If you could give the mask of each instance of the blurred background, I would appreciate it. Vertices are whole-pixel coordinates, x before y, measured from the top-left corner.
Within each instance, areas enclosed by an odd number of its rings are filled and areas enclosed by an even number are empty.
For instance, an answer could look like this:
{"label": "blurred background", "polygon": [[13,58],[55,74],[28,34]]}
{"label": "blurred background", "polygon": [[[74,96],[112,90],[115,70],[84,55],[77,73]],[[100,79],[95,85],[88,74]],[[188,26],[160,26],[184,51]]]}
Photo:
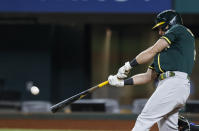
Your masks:
{"label": "blurred background", "polygon": [[[87,126],[70,126],[66,124],[68,122],[74,124],[72,120],[86,119],[93,120],[106,120],[108,116],[111,119],[124,120],[122,125],[115,129],[129,130],[133,125],[130,121],[134,121],[148,98],[150,97],[154,90],[154,83],[140,86],[127,86],[123,88],[118,88],[107,86],[99,89],[84,99],[71,105],[60,113],[52,115],[49,111],[50,106],[76,94],[102,82],[107,80],[109,75],[117,73],[118,69],[127,61],[131,60],[139,53],[153,44],[159,37],[157,32],[151,30],[157,13],[167,9],[173,9],[181,13],[185,26],[191,29],[196,39],[196,51],[198,51],[199,43],[199,15],[198,0],[117,0],[0,0],[0,41],[1,45],[0,50],[0,128],[28,128],[24,121],[16,126],[11,123],[17,120],[28,120],[36,119],[41,123],[47,120],[56,120],[63,121],[62,125],[57,127],[43,126],[52,124],[46,123],[39,127],[29,124],[30,128],[67,129],[71,128],[86,129],[94,129]],[[198,115],[196,115],[199,111],[199,86],[198,75],[199,71],[198,62],[198,55],[196,55],[196,61],[191,78],[191,93],[190,98],[182,112],[186,116],[192,120],[199,121]],[[146,72],[148,65],[141,65],[135,68],[130,75]],[[35,95],[31,93],[30,89],[33,85],[39,88],[39,93]],[[97,125],[94,126],[103,129],[114,129],[110,122],[106,128],[101,128]],[[34,121],[29,121],[29,123],[35,123]],[[63,120],[71,119],[66,122]],[[101,112],[99,115],[95,112]],[[72,112],[79,112],[77,114]]]}

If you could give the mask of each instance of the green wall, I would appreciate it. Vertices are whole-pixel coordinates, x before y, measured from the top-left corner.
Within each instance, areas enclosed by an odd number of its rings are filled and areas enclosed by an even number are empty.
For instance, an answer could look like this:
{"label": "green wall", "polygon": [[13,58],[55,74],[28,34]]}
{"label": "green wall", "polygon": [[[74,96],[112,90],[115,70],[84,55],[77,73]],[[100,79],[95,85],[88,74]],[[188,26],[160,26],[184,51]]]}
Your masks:
{"label": "green wall", "polygon": [[199,4],[199,0],[175,0],[174,3],[174,9],[179,12],[182,13],[199,13],[199,6],[198,8]]}

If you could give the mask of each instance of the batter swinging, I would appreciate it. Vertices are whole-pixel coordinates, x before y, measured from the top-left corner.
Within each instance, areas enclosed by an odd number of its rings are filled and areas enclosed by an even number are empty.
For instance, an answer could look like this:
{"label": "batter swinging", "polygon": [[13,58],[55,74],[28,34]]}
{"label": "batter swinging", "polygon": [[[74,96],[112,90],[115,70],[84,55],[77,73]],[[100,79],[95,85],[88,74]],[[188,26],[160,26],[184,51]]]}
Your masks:
{"label": "batter swinging", "polygon": [[[158,29],[160,38],[155,44],[142,52],[135,57],[132,61],[128,62],[123,66],[119,69],[117,75],[112,76],[112,75],[108,77],[109,84],[118,87],[122,87],[125,85],[138,85],[147,83],[158,79],[158,83],[157,87],[155,91],[149,99],[141,113],[138,117],[136,121],[135,125],[132,131],[147,131],[157,122],[160,131],[178,131],[178,111],[185,103],[190,93],[190,76],[194,64],[195,48],[195,43],[194,36],[189,29],[184,26],[180,14],[172,10],[166,10],[157,15],[156,24],[152,29]],[[139,64],[144,64],[151,61],[152,60],[154,61],[149,67],[146,73],[135,75],[130,78],[126,79],[129,72],[134,67]]]}

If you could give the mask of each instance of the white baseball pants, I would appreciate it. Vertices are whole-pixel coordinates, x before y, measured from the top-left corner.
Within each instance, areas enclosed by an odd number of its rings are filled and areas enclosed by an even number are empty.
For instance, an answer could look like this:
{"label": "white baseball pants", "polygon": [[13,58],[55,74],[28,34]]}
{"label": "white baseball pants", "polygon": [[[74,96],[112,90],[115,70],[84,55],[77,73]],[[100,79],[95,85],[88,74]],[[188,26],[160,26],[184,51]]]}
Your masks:
{"label": "white baseball pants", "polygon": [[166,78],[166,79],[159,81],[157,88],[147,102],[144,108],[141,113],[138,117],[136,121],[135,125],[132,131],[149,131],[152,126],[156,123],[158,123],[158,125],[159,131],[178,131],[178,111],[186,102],[190,93],[190,82],[187,78],[187,74],[182,72],[179,72],[175,71],[175,76]]}

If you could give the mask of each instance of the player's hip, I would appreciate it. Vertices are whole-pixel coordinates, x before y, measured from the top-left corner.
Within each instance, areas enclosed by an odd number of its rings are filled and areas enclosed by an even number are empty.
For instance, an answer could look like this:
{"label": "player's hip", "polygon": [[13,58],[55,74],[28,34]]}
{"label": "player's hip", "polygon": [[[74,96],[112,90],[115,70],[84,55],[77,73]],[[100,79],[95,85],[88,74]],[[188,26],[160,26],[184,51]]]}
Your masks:
{"label": "player's hip", "polygon": [[175,71],[177,72],[172,72],[176,74],[170,77],[168,77],[162,80],[159,80],[159,81],[156,91],[157,92],[163,95],[163,96],[167,96],[171,97],[171,99],[177,98],[176,99],[177,101],[180,100],[180,103],[183,104],[184,104],[189,96],[190,92],[190,81],[188,77],[187,73],[179,72]]}
{"label": "player's hip", "polygon": [[175,71],[168,71],[166,72],[165,72],[159,75],[158,78],[158,86],[162,85],[163,84],[165,85],[166,83],[166,86],[174,86],[181,87],[185,85],[189,87],[190,87],[190,78],[188,74],[183,72]]}

